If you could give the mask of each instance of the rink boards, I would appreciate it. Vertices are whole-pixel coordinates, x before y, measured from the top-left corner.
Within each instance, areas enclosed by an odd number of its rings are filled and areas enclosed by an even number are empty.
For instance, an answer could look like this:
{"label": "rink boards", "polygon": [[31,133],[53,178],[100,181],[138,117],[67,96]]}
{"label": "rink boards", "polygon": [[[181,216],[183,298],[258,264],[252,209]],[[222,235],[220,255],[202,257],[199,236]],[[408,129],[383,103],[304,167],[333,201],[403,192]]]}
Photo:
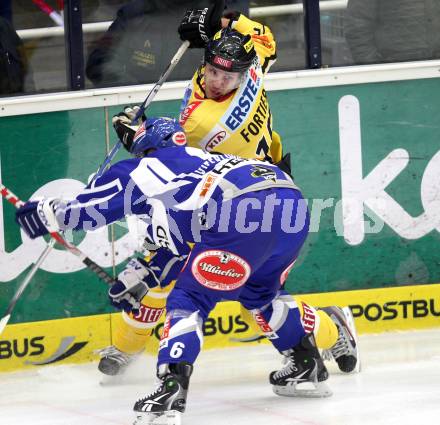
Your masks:
{"label": "rink boards", "polygon": [[[311,224],[309,237],[285,285],[289,292],[302,295],[311,305],[350,304],[360,333],[440,327],[440,275],[438,248],[439,244],[440,142],[438,120],[440,113],[440,61],[424,62],[275,73],[268,76],[267,83],[275,129],[281,134],[285,150],[291,152],[295,180],[309,201]],[[0,99],[0,181],[23,199],[39,196],[73,196],[81,190],[115,142],[110,118],[124,105],[141,102],[152,86],[125,87]],[[94,350],[109,345],[114,321],[120,320],[107,301],[107,288],[75,257],[59,248],[51,252],[16,305],[9,325],[0,338],[0,371],[35,367],[39,365],[96,360]],[[46,246],[44,239],[29,240],[19,229],[14,220],[15,209],[0,197],[0,314],[4,313],[15,292]],[[94,261],[115,277],[135,250],[124,221],[106,229],[74,235],[73,242]],[[217,307],[205,326],[205,349],[263,342],[243,321],[237,304],[224,303]],[[148,111],[149,116],[177,116],[186,82],[171,82],[163,86]],[[161,326],[154,331],[150,351],[154,352]],[[128,155],[121,151],[116,159],[124,159]]]}
{"label": "rink boards", "polygon": [[[294,180],[307,198],[311,216],[310,234],[285,284],[287,290],[295,294],[324,293],[435,283],[440,282],[438,259],[440,228],[438,219],[440,184],[440,142],[438,120],[440,113],[440,60],[423,65],[419,63],[273,74],[268,77],[267,87],[276,131],[281,134],[285,151],[291,152]],[[0,181],[23,200],[43,196],[67,198],[79,193],[115,141],[110,118],[125,104],[141,101],[149,86],[75,92],[0,100]],[[58,247],[50,253],[15,308],[10,323],[23,323],[103,314],[113,312],[106,296],[107,288],[75,257]],[[10,299],[47,245],[42,238],[31,240],[21,232],[14,219],[15,208],[0,198],[0,311],[5,311]],[[73,243],[100,266],[115,277],[133,254],[135,248],[123,220],[106,229],[74,234]],[[163,87],[148,111],[149,116],[178,115],[180,94],[173,90],[184,90],[185,82],[172,83]],[[115,160],[128,158],[122,148]],[[374,317],[376,313],[373,305],[366,313]]]}
{"label": "rink boards", "polygon": [[[118,313],[82,317],[8,325],[0,338],[0,371],[9,371],[26,368],[33,368],[45,365],[65,363],[83,363],[98,359],[95,351],[111,344],[111,330],[121,318]],[[390,331],[438,327],[440,322],[440,284],[425,285],[317,294],[302,295],[302,300],[315,306],[334,305],[349,305],[354,315],[358,333],[375,333]],[[232,302],[221,302],[212,312],[204,327],[204,349],[220,348],[250,344],[268,343],[266,339],[257,333],[244,322],[240,314],[240,304]],[[154,330],[147,349],[153,355],[157,348],[162,326],[161,320]]]}

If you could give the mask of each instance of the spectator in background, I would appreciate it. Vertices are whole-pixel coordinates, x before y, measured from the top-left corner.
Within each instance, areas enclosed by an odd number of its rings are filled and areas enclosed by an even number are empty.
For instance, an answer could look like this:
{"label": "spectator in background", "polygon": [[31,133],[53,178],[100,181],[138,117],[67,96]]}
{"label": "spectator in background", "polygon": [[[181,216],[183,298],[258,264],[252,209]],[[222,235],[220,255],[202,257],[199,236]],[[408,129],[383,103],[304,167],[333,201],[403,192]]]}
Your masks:
{"label": "spectator in background", "polygon": [[0,0],[0,17],[2,17],[11,23],[12,23],[12,9],[11,0]]}
{"label": "spectator in background", "polygon": [[[125,5],[118,10],[116,19],[102,38],[97,41],[97,45],[89,55],[86,66],[86,74],[95,86],[106,86],[132,84],[149,83],[157,81],[181,43],[175,30],[186,10],[194,5],[195,0],[135,0]],[[172,79],[191,79],[193,68],[202,60],[202,54],[195,49],[187,52],[173,72]],[[198,3],[209,4],[208,0]]]}
{"label": "spectator in background", "polygon": [[26,67],[22,41],[17,34],[11,23],[6,19],[0,16],[0,95],[5,95],[19,93],[23,92],[24,88],[24,82],[26,71]]}
{"label": "spectator in background", "polygon": [[349,0],[348,2],[344,27],[346,40],[349,46],[355,64],[363,64],[425,60],[440,58],[440,0]]}

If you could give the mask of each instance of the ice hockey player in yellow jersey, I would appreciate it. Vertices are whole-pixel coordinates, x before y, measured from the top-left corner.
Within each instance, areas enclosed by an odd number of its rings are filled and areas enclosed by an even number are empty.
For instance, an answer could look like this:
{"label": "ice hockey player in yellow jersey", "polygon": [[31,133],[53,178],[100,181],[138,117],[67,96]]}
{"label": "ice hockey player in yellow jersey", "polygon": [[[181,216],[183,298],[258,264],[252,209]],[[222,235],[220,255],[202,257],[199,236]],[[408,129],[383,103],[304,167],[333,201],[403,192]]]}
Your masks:
{"label": "ice hockey player in yellow jersey", "polygon": [[279,136],[272,129],[272,117],[263,83],[265,75],[276,57],[276,45],[272,33],[268,27],[253,21],[242,15],[234,15],[234,19],[222,19],[224,28],[216,33],[205,48],[205,64],[198,69],[186,91],[180,116],[180,123],[185,130],[189,145],[210,152],[232,153],[245,158],[256,158],[276,163],[281,160],[281,148]]}
{"label": "ice hockey player in yellow jersey", "polygon": [[[200,10],[192,10],[187,12],[179,28],[181,39],[191,41],[191,47],[205,48],[204,62],[196,71],[185,93],[180,113],[180,123],[185,131],[189,147],[197,147],[209,152],[217,152],[233,154],[247,158],[257,158],[279,164],[285,172],[290,166],[283,157],[280,137],[272,128],[272,118],[266,92],[263,84],[265,75],[276,58],[276,42],[269,28],[238,13],[226,13],[216,25],[216,11],[214,6]],[[166,298],[174,285],[169,285],[164,288],[156,288],[149,291],[143,300],[140,312],[136,317],[122,312],[122,319],[116,327],[113,338],[113,345],[102,350],[99,368],[104,374],[115,375],[121,373],[136,354],[143,351],[148,344],[157,347],[153,330],[165,306]],[[358,366],[358,352],[352,320],[349,310],[336,307],[316,309],[295,297],[301,313],[305,327],[311,324],[309,331],[314,333],[318,347],[331,353],[342,371],[351,372]],[[127,125],[124,131],[133,132],[128,126],[133,115],[127,113],[125,119],[122,113],[115,120],[115,128]],[[248,324],[258,331],[250,313],[242,308],[242,315]],[[200,27],[200,17],[204,14],[205,27]],[[209,40],[204,40],[203,35],[210,36]]]}

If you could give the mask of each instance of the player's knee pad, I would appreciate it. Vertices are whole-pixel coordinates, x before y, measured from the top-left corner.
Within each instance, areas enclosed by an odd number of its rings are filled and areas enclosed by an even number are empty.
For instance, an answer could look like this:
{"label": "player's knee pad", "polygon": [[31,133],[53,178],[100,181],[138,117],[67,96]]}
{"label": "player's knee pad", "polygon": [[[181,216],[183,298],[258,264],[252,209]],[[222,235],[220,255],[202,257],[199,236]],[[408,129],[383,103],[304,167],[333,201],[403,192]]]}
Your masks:
{"label": "player's knee pad", "polygon": [[300,310],[302,323],[304,328],[307,333],[313,332],[314,334],[317,346],[321,349],[327,349],[331,347],[336,343],[338,336],[338,330],[335,324],[327,314],[325,311],[316,309],[312,306],[303,301],[301,297],[295,296],[295,300]]}
{"label": "player's knee pad", "polygon": [[261,330],[271,342],[280,352],[290,349],[298,344],[306,333],[301,322],[301,316],[297,304],[290,294],[284,291],[279,291],[277,295],[271,303],[260,309],[251,310],[254,319],[259,326]]}
{"label": "player's knee pad", "polygon": [[159,346],[158,364],[180,362],[184,361],[190,363],[194,363],[203,345],[203,321],[198,312],[176,309],[168,312],[165,321]]}

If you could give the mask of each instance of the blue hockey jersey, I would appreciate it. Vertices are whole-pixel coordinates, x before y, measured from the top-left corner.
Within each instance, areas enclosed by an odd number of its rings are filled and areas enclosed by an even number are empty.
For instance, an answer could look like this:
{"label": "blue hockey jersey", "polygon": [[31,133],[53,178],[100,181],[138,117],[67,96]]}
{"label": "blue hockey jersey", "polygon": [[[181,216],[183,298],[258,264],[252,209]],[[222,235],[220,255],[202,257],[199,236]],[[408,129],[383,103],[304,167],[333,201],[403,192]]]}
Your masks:
{"label": "blue hockey jersey", "polygon": [[206,153],[199,149],[184,147],[171,147],[157,150],[147,157],[124,160],[115,164],[89,187],[85,188],[76,198],[57,210],[57,218],[63,229],[84,230],[93,230],[134,214],[141,217],[146,223],[149,238],[157,245],[168,248],[177,256],[186,242],[196,242],[201,228],[206,225],[206,212],[210,205],[219,206],[226,201],[246,193],[277,187],[297,189],[290,176],[283,172],[275,165],[257,160],[249,160],[230,155]]}

